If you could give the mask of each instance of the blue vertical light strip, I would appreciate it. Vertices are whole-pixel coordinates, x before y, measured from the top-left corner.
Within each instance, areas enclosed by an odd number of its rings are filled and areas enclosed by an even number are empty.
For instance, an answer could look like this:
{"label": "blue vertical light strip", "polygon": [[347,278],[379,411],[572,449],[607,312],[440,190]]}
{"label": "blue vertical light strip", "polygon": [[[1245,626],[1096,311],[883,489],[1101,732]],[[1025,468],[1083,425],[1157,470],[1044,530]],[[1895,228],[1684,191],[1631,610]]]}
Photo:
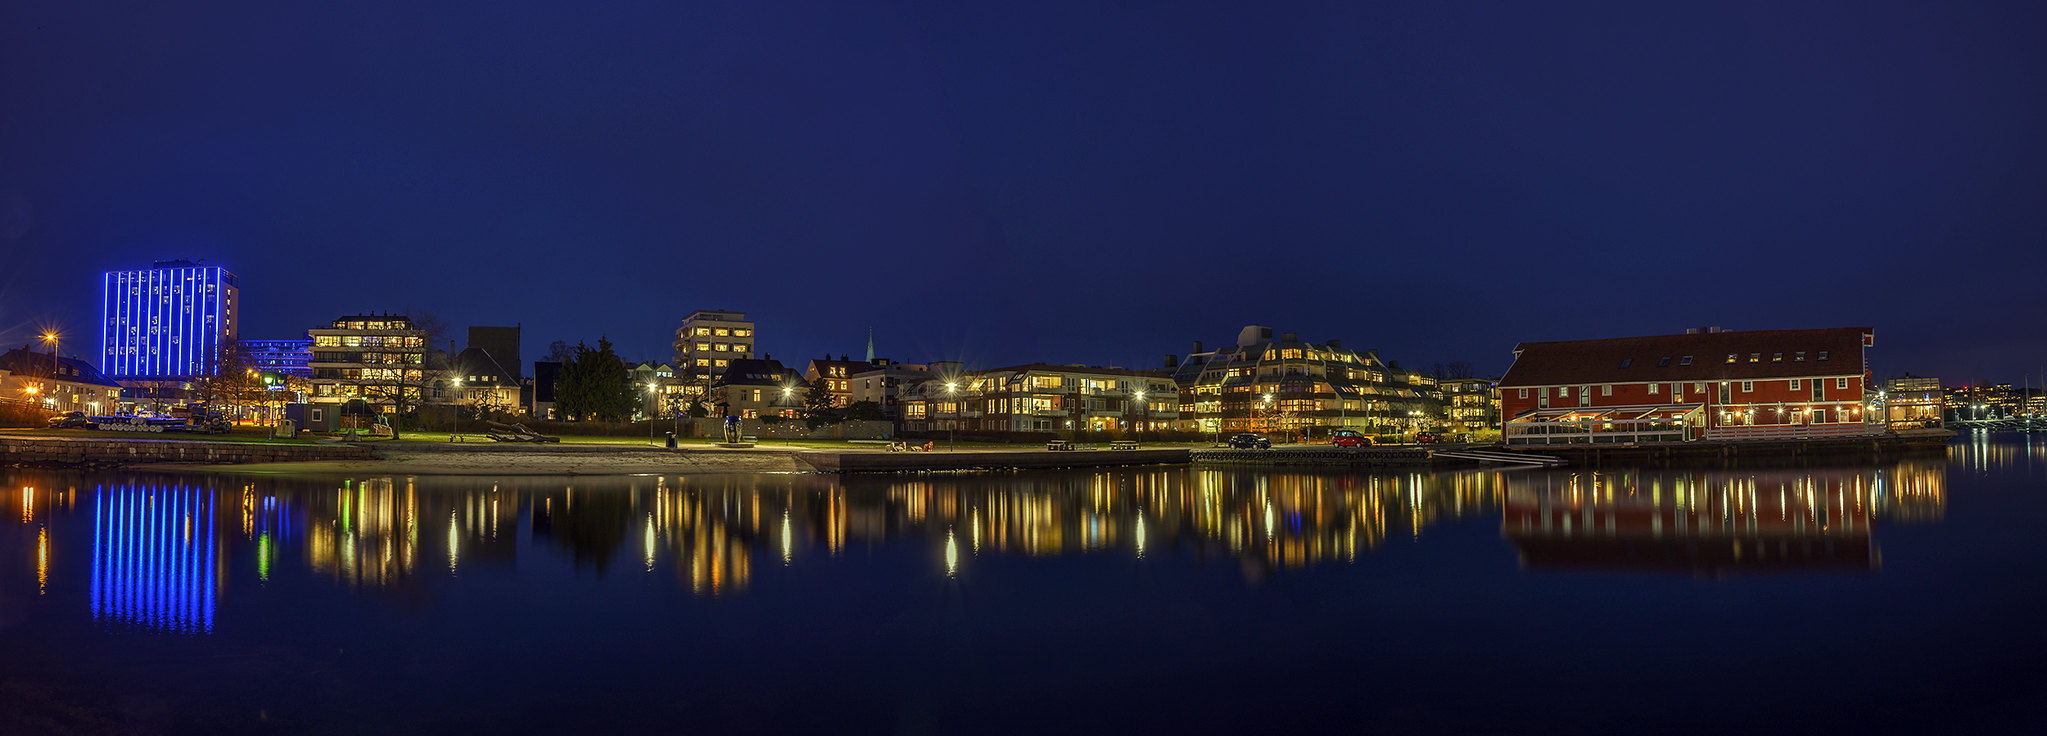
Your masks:
{"label": "blue vertical light strip", "polygon": [[201,617],[202,631],[210,634],[213,628],[215,609],[215,590],[217,583],[216,572],[214,527],[216,514],[212,512],[217,502],[217,491],[210,489],[204,504],[207,511],[205,515],[205,533],[200,542],[205,545],[203,580]]}
{"label": "blue vertical light strip", "polygon": [[160,317],[158,313],[159,304],[157,291],[158,285],[157,271],[151,270],[146,272],[149,284],[143,288],[143,294],[148,312],[144,336],[149,346],[148,351],[149,356],[144,365],[144,373],[150,375],[157,374],[158,355],[155,347]]}
{"label": "blue vertical light strip", "polygon": [[95,486],[93,550],[90,583],[90,604],[95,621],[99,619],[103,607],[102,588],[104,567],[101,560],[106,549],[103,521],[104,494],[103,487]]}
{"label": "blue vertical light strip", "polygon": [[111,274],[103,272],[103,279],[101,299],[101,319],[99,323],[99,331],[101,339],[98,358],[95,363],[108,371],[112,373],[111,356],[108,350],[108,333],[109,325],[108,316],[109,312],[107,300],[111,297],[110,288]]}

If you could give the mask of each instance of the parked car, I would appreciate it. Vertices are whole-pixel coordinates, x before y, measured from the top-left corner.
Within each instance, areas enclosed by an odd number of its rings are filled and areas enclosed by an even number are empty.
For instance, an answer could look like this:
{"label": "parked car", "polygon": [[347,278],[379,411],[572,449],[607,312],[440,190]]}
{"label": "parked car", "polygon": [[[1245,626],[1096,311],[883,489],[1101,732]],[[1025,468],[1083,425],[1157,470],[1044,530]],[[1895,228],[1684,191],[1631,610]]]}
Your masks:
{"label": "parked car", "polygon": [[1270,449],[1271,443],[1269,439],[1256,434],[1243,433],[1230,436],[1225,442],[1229,447],[1237,449]]}
{"label": "parked car", "polygon": [[1442,437],[1439,433],[1431,431],[1416,432],[1415,438],[1415,442],[1419,444],[1435,444],[1443,441]]}
{"label": "parked car", "polygon": [[83,411],[73,411],[50,418],[49,423],[49,428],[91,428],[93,424]]}
{"label": "parked car", "polygon": [[1332,443],[1339,447],[1351,447],[1370,446],[1374,443],[1371,438],[1355,430],[1345,429],[1337,429],[1332,432]]}

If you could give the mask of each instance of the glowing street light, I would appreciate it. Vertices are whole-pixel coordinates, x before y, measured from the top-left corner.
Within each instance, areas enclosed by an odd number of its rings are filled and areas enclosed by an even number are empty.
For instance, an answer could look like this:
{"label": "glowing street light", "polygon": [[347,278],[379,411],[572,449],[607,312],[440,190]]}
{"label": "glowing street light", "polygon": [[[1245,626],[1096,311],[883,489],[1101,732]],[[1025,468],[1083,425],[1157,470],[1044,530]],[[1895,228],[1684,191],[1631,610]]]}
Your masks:
{"label": "glowing street light", "polygon": [[961,411],[956,399],[957,383],[950,381],[944,384],[953,409],[952,419],[948,424],[948,452],[954,452],[956,427]]}
{"label": "glowing street light", "polygon": [[462,394],[461,386],[464,381],[458,376],[452,379],[452,383],[456,390],[456,396],[454,420],[454,431],[451,435],[450,442],[459,441],[460,436],[459,429],[459,423],[461,410],[460,401]]}

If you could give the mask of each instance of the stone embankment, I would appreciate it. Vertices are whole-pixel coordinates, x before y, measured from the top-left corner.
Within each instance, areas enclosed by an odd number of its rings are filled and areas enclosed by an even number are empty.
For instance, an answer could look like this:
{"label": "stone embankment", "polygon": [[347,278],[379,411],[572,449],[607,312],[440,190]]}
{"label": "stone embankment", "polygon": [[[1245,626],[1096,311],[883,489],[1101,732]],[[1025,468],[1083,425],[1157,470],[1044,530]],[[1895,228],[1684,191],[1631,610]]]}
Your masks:
{"label": "stone embankment", "polygon": [[147,464],[225,464],[284,463],[374,459],[375,455],[361,446],[329,444],[282,444],[144,439],[52,438],[0,436],[0,465],[40,467],[116,467]]}
{"label": "stone embankment", "polygon": [[1268,449],[1243,449],[1221,448],[1192,450],[1192,462],[1203,465],[1384,467],[1425,468],[1435,464],[1459,465],[1473,464],[1467,461],[1432,461],[1429,448],[1413,446],[1382,446],[1346,448],[1329,445],[1283,445]]}

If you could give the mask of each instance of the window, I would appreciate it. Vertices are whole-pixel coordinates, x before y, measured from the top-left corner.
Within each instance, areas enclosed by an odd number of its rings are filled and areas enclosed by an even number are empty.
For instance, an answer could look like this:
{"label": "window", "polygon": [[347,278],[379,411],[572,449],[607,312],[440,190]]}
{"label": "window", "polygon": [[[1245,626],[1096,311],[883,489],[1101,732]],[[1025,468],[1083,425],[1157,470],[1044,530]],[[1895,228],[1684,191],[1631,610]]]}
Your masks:
{"label": "window", "polygon": [[1741,381],[1741,391],[1745,393],[1752,392],[1753,390],[1753,381]]}
{"label": "window", "polygon": [[1601,387],[1601,396],[1611,396],[1613,392],[1613,386],[1610,384],[1603,384]]}
{"label": "window", "polygon": [[1526,388],[1520,388],[1518,398],[1525,399],[1529,397],[1529,390]]}
{"label": "window", "polygon": [[1788,388],[1793,391],[1797,391],[1802,389],[1801,380],[1799,379],[1790,379]]}
{"label": "window", "polygon": [[1693,356],[1687,355],[1681,358],[1680,363],[1681,366],[1688,366],[1692,364],[1693,360]]}
{"label": "window", "polygon": [[1738,354],[1728,354],[1726,361],[1728,363],[1736,363],[1739,357]]}
{"label": "window", "polygon": [[1703,394],[1705,390],[1703,383],[1694,383],[1692,391],[1694,393]]}
{"label": "window", "polygon": [[1772,362],[1775,363],[1782,362],[1784,355],[1782,352],[1775,352],[1772,356]]}
{"label": "window", "polygon": [[1730,384],[1726,382],[1720,382],[1718,385],[1718,401],[1723,404],[1730,403],[1731,399],[1730,392]]}
{"label": "window", "polygon": [[737,337],[751,337],[751,329],[732,329],[732,336]]}
{"label": "window", "polygon": [[1835,388],[1844,390],[1848,388],[1848,378],[1835,378]]}
{"label": "window", "polygon": [[1648,394],[1653,395],[1658,395],[1660,384],[1650,383],[1652,384],[1648,384]]}
{"label": "window", "polygon": [[730,336],[730,330],[723,328],[715,328],[712,334],[715,336]]}
{"label": "window", "polygon": [[1659,368],[1664,367],[1668,367],[1671,361],[1671,357],[1665,356],[1659,359],[1658,366]]}
{"label": "window", "polygon": [[1626,358],[1621,361],[1619,368],[1624,369],[1629,368],[1633,360],[1630,358]]}
{"label": "window", "polygon": [[1751,352],[1749,356],[1749,362],[1754,363],[1760,362],[1761,353],[1752,353]]}
{"label": "window", "polygon": [[700,336],[708,336],[712,334],[710,328],[706,327],[699,327],[695,329],[694,334]]}
{"label": "window", "polygon": [[1571,389],[1567,386],[1557,388],[1559,398],[1569,398]]}
{"label": "window", "polygon": [[1794,354],[1794,362],[1803,362],[1806,357],[1806,353],[1803,351],[1799,351]]}
{"label": "window", "polygon": [[1829,352],[1823,350],[1817,352],[1817,361],[1825,361],[1829,360]]}

